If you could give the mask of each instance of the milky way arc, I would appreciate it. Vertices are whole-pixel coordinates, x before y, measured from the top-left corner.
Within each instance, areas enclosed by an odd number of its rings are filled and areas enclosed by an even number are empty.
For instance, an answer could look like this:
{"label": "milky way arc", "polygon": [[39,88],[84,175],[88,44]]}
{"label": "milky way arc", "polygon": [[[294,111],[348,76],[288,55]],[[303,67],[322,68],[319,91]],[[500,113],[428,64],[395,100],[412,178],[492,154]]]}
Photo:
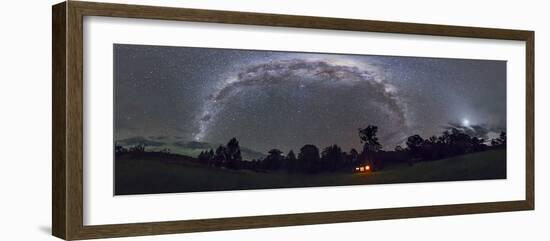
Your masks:
{"label": "milky way arc", "polygon": [[[301,85],[310,84],[314,80],[315,84],[336,85],[354,85],[367,83],[372,88],[380,94],[382,100],[388,107],[388,109],[395,113],[402,127],[407,129],[408,123],[406,116],[406,107],[401,98],[397,95],[397,91],[395,87],[379,77],[379,73],[374,73],[371,71],[348,65],[334,64],[320,60],[291,59],[285,60],[272,61],[265,63],[250,66],[242,71],[219,82],[215,92],[209,96],[202,107],[198,120],[198,132],[194,133],[193,138],[197,141],[202,141],[208,133],[210,125],[216,120],[216,116],[223,108],[225,102],[237,93],[244,91],[248,88],[254,86],[272,86],[299,81]],[[316,78],[290,78],[293,76],[313,76]]]}

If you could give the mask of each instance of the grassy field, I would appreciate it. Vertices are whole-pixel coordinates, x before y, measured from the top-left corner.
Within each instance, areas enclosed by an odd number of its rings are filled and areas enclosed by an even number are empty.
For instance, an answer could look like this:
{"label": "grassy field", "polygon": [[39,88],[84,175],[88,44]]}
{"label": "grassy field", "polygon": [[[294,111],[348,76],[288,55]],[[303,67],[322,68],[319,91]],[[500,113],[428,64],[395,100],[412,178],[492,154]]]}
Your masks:
{"label": "grassy field", "polygon": [[183,161],[162,161],[149,159],[135,160],[124,158],[117,158],[115,166],[115,195],[209,191],[279,188],[326,186],[403,183],[446,181],[496,179],[506,179],[506,150],[491,150],[436,161],[422,162],[409,166],[405,164],[394,166],[381,171],[369,173],[348,173],[344,172],[336,173],[312,174],[262,173],[250,171],[240,171],[205,167],[191,162]]}

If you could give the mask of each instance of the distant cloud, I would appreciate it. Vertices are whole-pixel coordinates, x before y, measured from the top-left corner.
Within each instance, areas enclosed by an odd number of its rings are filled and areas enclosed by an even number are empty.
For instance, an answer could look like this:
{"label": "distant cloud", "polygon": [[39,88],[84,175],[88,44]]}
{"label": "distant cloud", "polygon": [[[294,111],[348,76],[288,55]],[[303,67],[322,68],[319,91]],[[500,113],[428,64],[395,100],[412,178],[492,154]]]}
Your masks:
{"label": "distant cloud", "polygon": [[152,140],[145,137],[139,136],[135,136],[137,137],[134,137],[118,140],[117,141],[120,145],[129,146],[141,144],[143,145],[156,147],[165,145],[166,143],[159,141]]}
{"label": "distant cloud", "polygon": [[154,140],[166,140],[169,138],[166,136],[150,136],[147,138]]}
{"label": "distant cloud", "polygon": [[213,148],[213,146],[211,144],[202,142],[192,141],[186,142],[188,141],[178,141],[173,143],[174,147],[175,146],[186,148],[197,149],[204,149]]}
{"label": "distant cloud", "polygon": [[453,128],[461,131],[468,135],[488,140],[491,138],[491,134],[494,133],[500,133],[501,131],[505,131],[505,129],[504,128],[500,128],[490,127],[486,125],[482,124],[474,125],[470,125],[466,126],[459,123],[451,122],[447,123],[449,124],[443,126],[443,129],[448,130],[453,129]]}

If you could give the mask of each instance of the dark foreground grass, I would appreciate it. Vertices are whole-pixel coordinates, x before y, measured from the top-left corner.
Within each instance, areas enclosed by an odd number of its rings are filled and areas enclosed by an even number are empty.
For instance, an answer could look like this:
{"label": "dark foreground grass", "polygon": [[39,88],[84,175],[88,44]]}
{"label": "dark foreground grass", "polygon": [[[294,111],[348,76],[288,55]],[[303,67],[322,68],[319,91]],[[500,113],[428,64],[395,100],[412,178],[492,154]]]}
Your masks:
{"label": "dark foreground grass", "polygon": [[306,174],[269,173],[247,171],[240,171],[205,167],[188,161],[168,161],[151,159],[135,160],[128,158],[117,158],[115,166],[115,195],[163,193],[257,189],[304,187],[353,185],[427,182],[471,180],[502,179],[506,178],[506,150],[491,150],[436,161],[422,162],[409,166],[405,164],[392,167],[382,171],[362,174],[341,172],[340,173]]}

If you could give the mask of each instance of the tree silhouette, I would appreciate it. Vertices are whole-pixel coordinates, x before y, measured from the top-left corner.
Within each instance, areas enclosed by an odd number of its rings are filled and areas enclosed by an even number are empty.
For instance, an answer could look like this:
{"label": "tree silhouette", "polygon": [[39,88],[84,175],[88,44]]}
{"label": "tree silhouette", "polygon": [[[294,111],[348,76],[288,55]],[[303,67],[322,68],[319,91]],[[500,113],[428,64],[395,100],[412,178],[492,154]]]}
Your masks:
{"label": "tree silhouette", "polygon": [[481,138],[476,137],[472,137],[470,140],[471,145],[471,149],[470,151],[474,152],[483,151],[485,150],[487,146],[483,143],[485,143],[485,140]]}
{"label": "tree silhouette", "polygon": [[507,138],[506,133],[507,132],[501,132],[500,135],[499,139],[502,146],[506,146],[507,141],[506,143]]}
{"label": "tree silhouette", "polygon": [[357,150],[353,148],[352,148],[349,153],[349,163],[352,165],[356,165],[359,160],[359,154]]}
{"label": "tree silhouette", "polygon": [[363,145],[363,150],[362,154],[367,162],[371,164],[373,171],[377,166],[375,159],[375,153],[379,151],[382,147],[378,140],[377,135],[378,127],[373,125],[369,125],[363,129],[359,128],[358,133],[359,131],[359,136],[360,140]]}
{"label": "tree silhouette", "polygon": [[433,136],[429,137],[427,140],[426,138],[426,143],[431,144],[436,144],[438,142],[438,138],[436,136]]}
{"label": "tree silhouette", "polygon": [[327,147],[322,151],[321,155],[321,159],[322,163],[320,168],[321,170],[330,171],[334,171],[338,169],[342,166],[343,166],[344,160],[344,156],[342,152],[340,147],[336,145],[332,145],[332,146]]}
{"label": "tree silhouette", "polygon": [[293,151],[294,150],[290,150],[286,157],[287,160],[291,162],[295,161],[297,160],[295,155]]}
{"label": "tree silhouette", "polygon": [[401,152],[405,151],[403,147],[401,145],[397,145],[396,147],[395,145],[394,151],[397,152]]}
{"label": "tree silhouette", "polygon": [[410,154],[413,158],[420,158],[421,154],[422,146],[424,141],[423,138],[418,135],[414,135],[407,138],[406,144]]}
{"label": "tree silhouette", "polygon": [[120,153],[124,153],[128,151],[127,149],[120,145],[116,142],[115,143],[115,153],[120,154]]}
{"label": "tree silhouette", "polygon": [[207,161],[207,160],[205,152],[206,153],[205,151],[201,151],[197,158],[198,158],[199,161],[203,162]]}
{"label": "tree silhouette", "polygon": [[491,146],[494,147],[500,148],[501,147],[506,147],[506,132],[501,132],[498,138],[494,139],[491,140]]}
{"label": "tree silhouette", "polygon": [[319,150],[315,145],[307,144],[302,147],[298,155],[298,159],[299,159],[302,165],[301,169],[307,172],[314,173],[312,172],[317,172],[319,160],[320,160],[319,155]]}
{"label": "tree silhouette", "polygon": [[429,160],[433,160],[438,158],[439,156],[439,146],[438,139],[436,136],[432,136],[427,139],[424,140],[422,145],[421,147],[420,156],[424,159]]}
{"label": "tree silhouette", "polygon": [[239,169],[242,158],[239,143],[235,137],[234,137],[227,143],[226,148],[226,167],[230,168],[231,169]]}
{"label": "tree silhouette", "polygon": [[220,145],[219,145],[215,152],[214,158],[214,162],[213,164],[218,167],[220,167],[224,165],[227,159],[226,156],[226,151],[224,146]]}
{"label": "tree silhouette", "polygon": [[269,154],[264,160],[265,165],[264,163],[266,169],[271,170],[276,170],[280,168],[284,159],[282,155],[282,151],[281,151],[278,149],[272,149],[267,153]]}
{"label": "tree silhouette", "polygon": [[466,134],[462,131],[452,127],[450,137],[450,141],[451,151],[453,155],[457,155],[467,153],[471,148],[471,140],[470,136]]}
{"label": "tree silhouette", "polygon": [[[482,138],[468,135],[463,129],[455,128],[450,128],[442,132],[441,136],[434,136],[424,139],[419,135],[408,136],[405,148],[398,144],[393,151],[383,151],[377,136],[378,126],[368,124],[367,128],[358,128],[358,136],[363,147],[361,153],[352,148],[347,154],[336,144],[330,145],[320,151],[315,145],[309,144],[302,146],[297,156],[291,149],[285,157],[280,149],[271,149],[265,158],[243,161],[239,141],[235,138],[231,138],[227,144],[218,146],[215,150],[211,149],[201,151],[197,158],[200,163],[210,166],[223,167],[231,169],[244,169],[260,171],[271,170],[282,170],[292,172],[301,172],[312,173],[344,170],[352,166],[369,164],[373,170],[380,170],[387,164],[394,162],[407,162],[411,164],[417,161],[428,160],[437,160],[448,157],[474,152],[484,151],[489,148],[502,148],[506,146],[506,132],[501,132],[499,137],[491,140],[491,147],[486,144],[486,140]],[[145,145],[141,144],[132,147],[127,150],[115,143],[115,153],[129,152],[129,154],[146,152]]]}
{"label": "tree silhouette", "polygon": [[368,125],[367,127],[363,129],[359,128],[359,137],[361,141],[361,142],[364,146],[364,151],[369,152],[375,152],[379,151],[382,147],[378,140],[377,136],[376,136],[378,129],[378,127],[373,125]]}
{"label": "tree silhouette", "polygon": [[209,150],[205,150],[201,151],[201,152],[198,156],[198,158],[200,162],[209,166],[211,166],[215,155],[213,150],[211,149]]}
{"label": "tree silhouette", "polygon": [[298,169],[298,165],[296,156],[292,149],[290,150],[286,156],[285,161],[284,167],[288,170],[291,171],[295,171]]}
{"label": "tree silhouette", "polygon": [[208,164],[209,166],[213,166],[214,165],[214,161],[215,153],[213,149],[211,148],[208,152],[207,154],[208,158]]}
{"label": "tree silhouette", "polygon": [[145,144],[138,144],[132,147],[130,147],[129,152],[137,153],[141,153],[145,152],[146,146]]}
{"label": "tree silhouette", "polygon": [[438,142],[445,145],[449,145],[451,142],[451,132],[450,134],[449,130],[445,130],[439,138],[438,136]]}

